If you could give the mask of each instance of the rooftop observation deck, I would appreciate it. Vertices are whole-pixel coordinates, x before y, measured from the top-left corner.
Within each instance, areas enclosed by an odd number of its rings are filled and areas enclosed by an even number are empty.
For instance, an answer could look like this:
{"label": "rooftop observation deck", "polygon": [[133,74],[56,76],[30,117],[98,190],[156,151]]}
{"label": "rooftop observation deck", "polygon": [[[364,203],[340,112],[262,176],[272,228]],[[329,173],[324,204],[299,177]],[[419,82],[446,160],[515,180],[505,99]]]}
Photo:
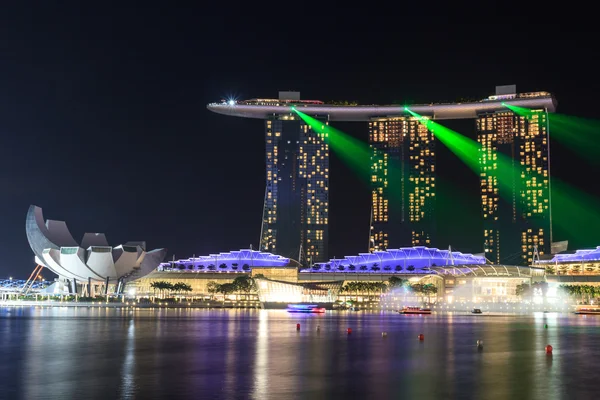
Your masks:
{"label": "rooftop observation deck", "polygon": [[[327,104],[317,100],[289,100],[267,99],[252,99],[243,101],[224,101],[217,103],[211,103],[206,106],[210,111],[225,115],[246,118],[267,119],[273,116],[291,113],[292,106],[303,113],[314,116],[328,116],[329,121],[368,121],[374,118],[410,116],[403,105],[345,105]],[[439,103],[407,105],[413,112],[431,117],[436,120],[461,119],[477,118],[477,114],[507,110],[506,104],[533,109],[541,109],[550,112],[555,112],[557,103],[555,98],[549,92],[536,92],[508,95],[495,95],[479,101],[456,103]]]}

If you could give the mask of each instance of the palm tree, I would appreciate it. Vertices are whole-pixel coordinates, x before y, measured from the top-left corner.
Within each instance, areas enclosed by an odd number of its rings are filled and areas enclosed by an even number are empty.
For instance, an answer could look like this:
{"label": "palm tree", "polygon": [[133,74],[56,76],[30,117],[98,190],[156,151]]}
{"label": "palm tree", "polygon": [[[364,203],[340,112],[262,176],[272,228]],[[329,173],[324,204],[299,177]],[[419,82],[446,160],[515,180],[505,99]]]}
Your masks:
{"label": "palm tree", "polygon": [[232,265],[232,269],[235,270],[239,269],[238,268],[238,263],[233,263]]}
{"label": "palm tree", "polygon": [[194,269],[194,265],[193,264],[189,264],[188,266],[188,270],[193,270]]}
{"label": "palm tree", "polygon": [[355,265],[351,264],[350,264],[348,268],[350,269],[348,270],[355,271],[356,267]]}
{"label": "palm tree", "polygon": [[207,283],[207,290],[208,292],[211,296],[211,301],[214,297],[214,294],[219,292],[220,288],[220,284],[214,281],[211,281]]}
{"label": "palm tree", "polygon": [[411,272],[415,270],[415,267],[412,265],[410,265],[406,268],[408,269],[406,270]]}
{"label": "palm tree", "polygon": [[[347,282],[345,286],[344,287],[346,292],[350,293],[351,292],[356,291],[356,282]],[[357,297],[357,292],[356,295]]]}
{"label": "palm tree", "polygon": [[154,293],[154,297],[156,297],[156,290],[158,289],[157,285],[157,281],[154,281],[150,283],[150,287],[152,288]]}
{"label": "palm tree", "polygon": [[430,283],[428,284],[423,285],[423,293],[427,295],[427,303],[431,303],[431,294],[437,294],[437,287],[433,284]]}
{"label": "palm tree", "polygon": [[228,268],[227,267],[227,264],[223,263],[219,265],[219,268],[224,269]]}
{"label": "palm tree", "polygon": [[395,271],[400,272],[398,271],[402,271],[403,267],[402,269],[402,266],[398,265],[395,267]]}
{"label": "palm tree", "polygon": [[202,270],[206,267],[204,265],[198,265],[198,270]]}
{"label": "palm tree", "polygon": [[185,292],[192,292],[193,290],[193,288],[188,284],[183,282],[179,282],[179,290]]}
{"label": "palm tree", "polygon": [[367,270],[367,266],[366,265],[362,265],[361,267],[360,265],[360,269],[361,271],[365,271]]}
{"label": "palm tree", "polygon": [[180,292],[181,288],[181,284],[183,284],[180,282],[175,282],[177,283],[173,284],[173,291],[174,291],[176,295]]}
{"label": "palm tree", "polygon": [[244,264],[242,267],[243,270],[245,271],[249,271],[250,269],[250,268],[249,264]]}
{"label": "palm tree", "polygon": [[404,281],[402,278],[398,278],[398,277],[393,276],[388,279],[388,283],[389,287],[393,289],[395,288],[399,288],[403,286]]}
{"label": "palm tree", "polygon": [[214,271],[216,268],[214,264],[210,264],[208,267],[209,270]]}
{"label": "palm tree", "polygon": [[174,285],[166,281],[156,281],[151,284],[151,285],[154,289],[158,289],[160,294],[161,294],[161,297],[164,297],[164,291],[168,291],[173,290]]}

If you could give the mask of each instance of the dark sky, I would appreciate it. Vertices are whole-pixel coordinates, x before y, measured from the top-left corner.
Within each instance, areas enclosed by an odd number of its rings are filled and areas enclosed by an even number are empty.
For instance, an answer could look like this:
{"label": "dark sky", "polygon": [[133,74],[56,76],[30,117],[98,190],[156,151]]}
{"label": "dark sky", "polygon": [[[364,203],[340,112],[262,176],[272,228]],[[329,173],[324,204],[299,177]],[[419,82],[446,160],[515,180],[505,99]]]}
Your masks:
{"label": "dark sky", "polygon": [[[238,98],[277,97],[277,90],[299,90],[304,98],[331,100],[356,100],[361,103],[420,102],[451,101],[466,97],[483,98],[493,93],[495,85],[516,84],[519,92],[549,90],[557,96],[561,113],[599,118],[595,98],[600,91],[596,63],[588,54],[597,48],[596,35],[535,23],[534,18],[498,16],[492,6],[468,10],[481,15],[452,16],[450,9],[411,9],[403,2],[401,10],[362,5],[359,9],[321,4],[312,10],[308,4],[280,3],[271,7],[258,2],[214,2],[189,8],[149,1],[138,7],[103,3],[102,8],[62,2],[60,7],[39,1],[34,7],[22,1],[4,5],[0,18],[0,274],[26,277],[34,266],[24,229],[25,214],[30,203],[43,207],[46,218],[65,220],[78,241],[86,231],[106,233],[110,243],[116,245],[129,240],[146,240],[149,248],[165,247],[178,258],[243,248],[258,242],[264,190],[264,134],[262,121],[227,117],[207,112],[206,104],[232,95]],[[331,156],[330,255],[338,257],[367,250],[369,191],[335,155]],[[452,190],[455,211],[440,215],[440,247],[452,246],[465,251],[481,252],[477,177],[440,145],[438,161],[441,180]],[[553,141],[552,174],[582,187],[588,177],[572,173],[585,163]],[[366,123],[339,123],[337,127],[366,141]],[[473,136],[474,121],[456,121],[448,126]]]}

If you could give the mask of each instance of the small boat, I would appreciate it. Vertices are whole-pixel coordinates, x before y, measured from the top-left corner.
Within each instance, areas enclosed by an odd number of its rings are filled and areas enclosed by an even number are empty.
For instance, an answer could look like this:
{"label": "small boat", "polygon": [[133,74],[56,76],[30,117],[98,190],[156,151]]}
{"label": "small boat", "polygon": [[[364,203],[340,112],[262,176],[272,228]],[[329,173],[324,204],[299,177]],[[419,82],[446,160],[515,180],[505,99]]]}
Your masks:
{"label": "small boat", "polygon": [[399,309],[398,313],[403,314],[415,314],[419,315],[426,314],[431,314],[431,309],[426,308],[405,306],[400,311]]}
{"label": "small boat", "polygon": [[585,307],[577,307],[576,311],[574,311],[575,314],[594,315],[600,315],[600,308],[592,306],[586,306],[588,307],[583,306]]}
{"label": "small boat", "polygon": [[287,311],[291,313],[325,313],[326,309],[322,307],[318,307],[318,305],[302,304],[288,304]]}
{"label": "small boat", "polygon": [[476,314],[482,314],[482,310],[477,308],[476,308],[472,310],[471,313]]}

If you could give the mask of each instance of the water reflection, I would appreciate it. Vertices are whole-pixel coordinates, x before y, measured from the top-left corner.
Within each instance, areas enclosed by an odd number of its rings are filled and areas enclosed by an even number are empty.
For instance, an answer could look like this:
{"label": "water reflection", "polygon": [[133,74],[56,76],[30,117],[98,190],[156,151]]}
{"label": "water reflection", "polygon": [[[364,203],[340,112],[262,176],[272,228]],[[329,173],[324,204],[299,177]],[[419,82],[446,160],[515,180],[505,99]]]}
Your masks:
{"label": "water reflection", "polygon": [[133,398],[136,392],[135,371],[135,322],[133,317],[129,322],[126,342],[124,350],[123,362],[121,372],[120,398]]}
{"label": "water reflection", "polygon": [[[487,399],[538,398],[591,398],[597,385],[594,373],[600,363],[600,337],[595,334],[600,326],[600,318],[551,313],[513,316],[432,315],[428,316],[405,316],[362,312],[296,316],[281,311],[187,310],[46,309],[0,309],[0,378],[3,383],[3,396],[12,399],[73,398],[187,398],[276,399],[299,398],[323,399],[338,398],[483,398]],[[546,343],[555,347],[551,357],[544,353]],[[483,350],[477,351],[476,340],[484,340]],[[426,336],[423,342],[416,338],[421,332]],[[299,321],[302,329],[297,333],[295,326]],[[345,333],[350,326],[353,334]]]}
{"label": "water reflection", "polygon": [[256,338],[257,342],[255,355],[254,372],[254,378],[252,394],[252,399],[266,399],[268,392],[268,365],[269,331],[268,327],[269,313],[262,309],[259,313],[259,320],[257,337]]}

